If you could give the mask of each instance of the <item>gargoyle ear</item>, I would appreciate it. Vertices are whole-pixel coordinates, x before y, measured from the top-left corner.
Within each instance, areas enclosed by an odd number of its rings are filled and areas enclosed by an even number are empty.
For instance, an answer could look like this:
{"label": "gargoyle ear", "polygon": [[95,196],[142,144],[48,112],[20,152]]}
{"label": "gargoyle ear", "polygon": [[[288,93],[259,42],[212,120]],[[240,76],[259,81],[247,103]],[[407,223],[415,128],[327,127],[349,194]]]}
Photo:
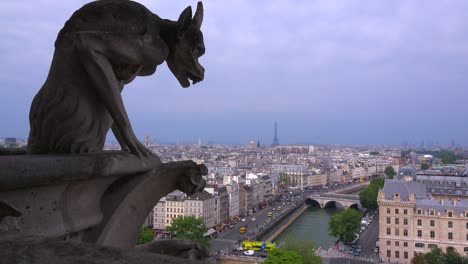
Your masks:
{"label": "gargoyle ear", "polygon": [[192,20],[192,10],[190,6],[184,9],[184,10],[180,15],[178,21],[178,35],[181,36],[182,32],[187,29],[190,24]]}
{"label": "gargoyle ear", "polygon": [[203,18],[203,13],[204,15],[203,9],[203,5],[201,1],[199,2],[198,2],[196,11],[192,21],[193,22],[196,28],[200,29],[202,24]]}

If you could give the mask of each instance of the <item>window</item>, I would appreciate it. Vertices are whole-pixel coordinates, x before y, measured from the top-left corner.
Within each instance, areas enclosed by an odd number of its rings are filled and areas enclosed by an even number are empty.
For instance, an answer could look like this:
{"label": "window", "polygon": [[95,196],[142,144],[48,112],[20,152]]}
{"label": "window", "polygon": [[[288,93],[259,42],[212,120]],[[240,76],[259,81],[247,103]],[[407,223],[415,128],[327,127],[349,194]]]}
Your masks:
{"label": "window", "polygon": [[395,224],[398,225],[399,223],[399,218],[395,218]]}
{"label": "window", "polygon": [[417,237],[422,237],[422,230],[417,230]]}
{"label": "window", "polygon": [[404,209],[403,214],[406,215],[407,215],[408,212],[407,209]]}
{"label": "window", "polygon": [[389,228],[387,228],[386,233],[387,235],[391,235],[391,229]]}
{"label": "window", "polygon": [[417,224],[418,226],[422,226],[422,220],[421,219],[417,219]]}
{"label": "window", "polygon": [[468,234],[466,234],[466,239],[468,242]]}
{"label": "window", "polygon": [[399,247],[399,241],[396,241],[395,244],[396,247]]}
{"label": "window", "polygon": [[387,241],[387,246],[391,246],[391,241]]}
{"label": "window", "polygon": [[387,224],[391,224],[391,219],[392,218],[388,217],[387,217],[386,221],[387,219]]}
{"label": "window", "polygon": [[391,251],[389,250],[387,250],[387,257],[390,258],[391,256]]}
{"label": "window", "polygon": [[408,247],[408,242],[404,242],[404,247]]}
{"label": "window", "polygon": [[408,259],[408,252],[404,252],[404,259]]}
{"label": "window", "polygon": [[397,227],[395,230],[395,236],[399,236],[399,230]]}
{"label": "window", "polygon": [[468,247],[464,247],[464,252],[468,253]]}
{"label": "window", "polygon": [[448,239],[451,240],[453,239],[453,234],[454,233],[450,232],[448,234]]}
{"label": "window", "polygon": [[439,247],[435,244],[429,244],[428,247],[430,249],[436,248]]}
{"label": "window", "polygon": [[408,230],[406,229],[403,230],[403,234],[406,238],[408,235]]}
{"label": "window", "polygon": [[423,248],[424,248],[424,244],[422,243],[417,243],[416,242],[415,247],[420,249]]}
{"label": "window", "polygon": [[435,231],[430,231],[430,236],[431,238],[435,238]]}
{"label": "window", "polygon": [[466,223],[466,229],[468,229],[468,223]]}
{"label": "window", "polygon": [[418,209],[417,211],[417,215],[418,213],[419,215],[423,213],[422,212],[421,209]]}
{"label": "window", "polygon": [[448,223],[448,228],[453,228],[453,223],[454,222],[450,221]]}
{"label": "window", "polygon": [[390,214],[390,208],[387,208],[387,214]]}
{"label": "window", "polygon": [[408,225],[408,219],[404,219],[403,222],[404,225]]}
{"label": "window", "polygon": [[395,214],[399,214],[399,209],[397,207],[395,210]]}
{"label": "window", "polygon": [[395,251],[395,258],[399,258],[399,251]]}
{"label": "window", "polygon": [[430,226],[433,227],[435,226],[435,221],[434,220],[430,220]]}
{"label": "window", "polygon": [[430,215],[434,215],[434,210],[430,210]]}
{"label": "window", "polygon": [[449,211],[451,212],[448,212],[448,217],[452,217],[453,216],[453,212]]}

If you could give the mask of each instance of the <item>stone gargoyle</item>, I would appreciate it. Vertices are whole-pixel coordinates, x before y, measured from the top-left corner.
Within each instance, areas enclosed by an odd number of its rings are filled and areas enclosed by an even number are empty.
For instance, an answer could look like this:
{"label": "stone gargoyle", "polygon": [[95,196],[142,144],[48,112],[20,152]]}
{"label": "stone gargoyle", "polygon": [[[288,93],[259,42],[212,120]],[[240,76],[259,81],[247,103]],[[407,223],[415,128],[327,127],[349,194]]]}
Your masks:
{"label": "stone gargoyle", "polygon": [[[150,210],[163,197],[177,188],[188,194],[204,190],[205,182],[202,176],[207,174],[206,166],[189,161],[162,163],[158,157],[142,145],[135,135],[125,109],[121,94],[124,87],[138,76],[152,75],[164,60],[183,88],[204,80],[204,69],[197,60],[205,53],[203,35],[200,29],[203,18],[203,7],[200,1],[193,17],[191,7],[187,7],[180,15],[177,21],[162,19],[139,3],[121,0],[100,0],[85,5],[74,13],[62,28],[55,42],[55,50],[47,79],[33,100],[30,111],[30,131],[26,155],[0,156],[0,237],[14,239],[31,235],[92,243],[97,245],[123,249],[134,247],[139,230]],[[145,250],[155,252],[168,252],[167,247],[175,255],[199,259],[207,256],[206,248],[195,242],[157,241],[153,246],[149,245]],[[123,151],[115,152],[103,151],[106,136],[111,128]]]}

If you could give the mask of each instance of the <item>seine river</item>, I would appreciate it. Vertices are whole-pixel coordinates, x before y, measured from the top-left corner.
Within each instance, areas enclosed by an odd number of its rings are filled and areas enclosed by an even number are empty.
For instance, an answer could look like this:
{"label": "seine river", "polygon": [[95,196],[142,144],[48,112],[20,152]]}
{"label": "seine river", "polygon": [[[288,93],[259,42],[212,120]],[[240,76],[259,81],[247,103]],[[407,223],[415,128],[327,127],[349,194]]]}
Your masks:
{"label": "seine river", "polygon": [[[313,241],[316,247],[320,247],[327,249],[336,242],[336,238],[329,236],[328,231],[328,222],[333,215],[342,211],[342,208],[330,208],[322,209],[319,207],[313,207],[311,206],[301,215],[279,236],[275,240],[275,242],[280,244],[285,238],[290,237],[295,239]],[[351,194],[358,194],[361,190],[350,193]]]}

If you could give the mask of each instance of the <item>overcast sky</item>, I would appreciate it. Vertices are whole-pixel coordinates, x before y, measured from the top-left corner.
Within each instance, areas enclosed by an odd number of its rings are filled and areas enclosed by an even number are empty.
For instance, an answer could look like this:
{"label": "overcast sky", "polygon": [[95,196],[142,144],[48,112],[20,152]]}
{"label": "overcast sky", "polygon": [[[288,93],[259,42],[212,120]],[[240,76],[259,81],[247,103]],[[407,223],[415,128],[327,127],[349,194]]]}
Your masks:
{"label": "overcast sky", "polygon": [[[205,16],[202,28],[205,37],[206,53],[200,60],[206,70],[205,80],[187,89],[182,88],[164,63],[152,77],[141,77],[126,87],[123,93],[124,101],[136,134],[142,139],[146,134],[160,142],[196,140],[230,143],[247,143],[251,137],[265,144],[272,144],[274,121],[278,122],[279,143],[310,142],[336,144],[398,144],[404,140],[417,143],[424,139],[447,145],[452,138],[456,143],[468,145],[468,86],[468,1],[433,0],[407,1],[344,0],[302,1],[249,0],[230,1],[208,0],[204,2]],[[74,11],[87,1],[67,1],[45,0],[27,1],[0,1],[0,81],[0,137],[27,137],[29,130],[28,115],[31,101],[46,79],[54,49],[53,45],[59,30]],[[176,20],[183,9],[189,5],[196,6],[196,1],[140,1],[160,17]]]}

